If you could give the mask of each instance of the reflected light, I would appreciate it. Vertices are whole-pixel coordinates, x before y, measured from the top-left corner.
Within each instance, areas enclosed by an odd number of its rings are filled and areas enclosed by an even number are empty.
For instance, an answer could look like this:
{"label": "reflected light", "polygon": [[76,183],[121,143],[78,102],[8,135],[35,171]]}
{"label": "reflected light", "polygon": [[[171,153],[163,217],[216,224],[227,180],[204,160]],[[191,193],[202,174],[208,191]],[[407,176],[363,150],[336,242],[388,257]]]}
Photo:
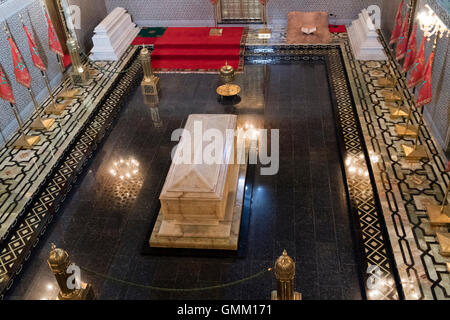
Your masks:
{"label": "reflected light", "polygon": [[128,158],[121,158],[115,161],[113,161],[110,167],[107,171],[112,178],[113,176],[113,182],[108,181],[106,186],[108,195],[108,199],[115,207],[129,207],[137,198],[143,185],[144,179],[140,170],[140,164],[133,156]]}

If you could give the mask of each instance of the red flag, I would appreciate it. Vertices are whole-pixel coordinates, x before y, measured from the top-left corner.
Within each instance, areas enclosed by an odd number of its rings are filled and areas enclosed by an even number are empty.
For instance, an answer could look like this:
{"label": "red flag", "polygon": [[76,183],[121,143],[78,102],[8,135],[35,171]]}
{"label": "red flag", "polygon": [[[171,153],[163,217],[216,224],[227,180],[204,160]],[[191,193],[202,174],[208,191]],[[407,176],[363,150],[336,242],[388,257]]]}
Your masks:
{"label": "red flag", "polygon": [[390,44],[391,45],[397,42],[399,38],[401,33],[402,23],[402,11],[404,3],[404,0],[402,0],[397,11],[396,17],[395,20],[395,24],[391,37],[389,45]]}
{"label": "red flag", "polygon": [[259,0],[261,4],[262,5],[266,5],[268,1],[269,0]]}
{"label": "red flag", "polygon": [[445,172],[450,172],[450,161],[449,161],[445,170]]}
{"label": "red flag", "polygon": [[408,88],[412,88],[419,84],[422,79],[423,79],[425,63],[425,44],[426,40],[423,36],[419,52],[415,59],[415,61],[412,67],[412,70],[410,78],[408,82]]}
{"label": "red flag", "polygon": [[415,24],[411,35],[409,39],[408,46],[406,54],[406,57],[403,66],[403,72],[408,72],[409,70],[412,66],[414,62],[417,52],[417,41],[416,36],[417,28],[417,24]]}
{"label": "red flag", "polygon": [[218,0],[210,0],[211,4],[214,5],[216,4]]}
{"label": "red flag", "polygon": [[14,41],[10,36],[8,40],[10,44],[12,57],[13,61],[15,75],[16,77],[16,81],[22,85],[28,88],[30,88],[31,84],[31,77],[26,66],[23,61],[23,59]]}
{"label": "red flag", "polygon": [[62,57],[64,57],[64,52],[63,52],[61,44],[55,32],[52,22],[47,13],[45,13],[46,18],[47,20],[48,28],[49,46],[52,51]]}
{"label": "red flag", "polygon": [[399,38],[396,49],[396,60],[399,61],[405,57],[407,49],[408,43],[409,20],[409,12],[407,12],[406,16],[403,23],[401,35]]}
{"label": "red flag", "polygon": [[40,69],[42,71],[46,71],[46,68],[39,54],[39,52],[35,44],[34,40],[32,36],[29,32],[26,26],[24,24],[23,28],[27,36],[31,55],[32,57],[33,64],[34,64],[36,68]]}
{"label": "red flag", "polygon": [[0,65],[0,97],[5,100],[11,103],[15,103],[15,100],[12,89],[8,81],[7,80],[6,75],[2,67]]}
{"label": "red flag", "polygon": [[425,71],[423,81],[419,89],[418,98],[417,97],[416,107],[418,108],[423,106],[431,102],[432,98],[432,69],[434,57],[434,52],[432,52],[429,57],[427,65]]}

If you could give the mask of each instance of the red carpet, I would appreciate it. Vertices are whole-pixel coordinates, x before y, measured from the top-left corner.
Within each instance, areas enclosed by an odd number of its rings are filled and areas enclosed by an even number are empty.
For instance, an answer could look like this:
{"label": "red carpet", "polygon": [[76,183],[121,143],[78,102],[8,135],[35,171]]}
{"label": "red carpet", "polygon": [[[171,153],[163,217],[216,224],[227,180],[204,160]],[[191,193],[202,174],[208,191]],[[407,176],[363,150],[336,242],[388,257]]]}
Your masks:
{"label": "red carpet", "polygon": [[187,28],[168,28],[162,37],[158,38],[155,42],[152,54],[152,64],[155,69],[174,70],[216,70],[223,66],[226,61],[236,69],[238,69],[240,60],[241,42],[244,28],[240,27],[224,27],[222,36],[208,36],[211,28],[206,27]]}
{"label": "red carpet", "polygon": [[154,37],[136,37],[131,44],[132,45],[150,45],[155,43],[158,38]]}

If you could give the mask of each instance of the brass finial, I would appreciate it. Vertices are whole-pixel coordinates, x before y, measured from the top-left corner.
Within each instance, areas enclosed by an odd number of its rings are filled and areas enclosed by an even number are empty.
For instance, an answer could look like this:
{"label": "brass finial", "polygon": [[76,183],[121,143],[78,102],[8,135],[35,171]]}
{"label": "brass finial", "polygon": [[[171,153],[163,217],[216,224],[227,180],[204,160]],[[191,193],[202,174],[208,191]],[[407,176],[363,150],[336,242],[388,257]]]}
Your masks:
{"label": "brass finial", "polygon": [[274,268],[275,273],[275,277],[277,281],[277,290],[272,292],[272,300],[300,300],[302,295],[294,291],[295,265],[295,263],[291,257],[289,257],[286,250],[283,250],[282,255],[276,260]]}
{"label": "brass finial", "polygon": [[25,25],[24,19],[22,13],[19,13],[18,15],[20,20],[23,26],[24,25]]}

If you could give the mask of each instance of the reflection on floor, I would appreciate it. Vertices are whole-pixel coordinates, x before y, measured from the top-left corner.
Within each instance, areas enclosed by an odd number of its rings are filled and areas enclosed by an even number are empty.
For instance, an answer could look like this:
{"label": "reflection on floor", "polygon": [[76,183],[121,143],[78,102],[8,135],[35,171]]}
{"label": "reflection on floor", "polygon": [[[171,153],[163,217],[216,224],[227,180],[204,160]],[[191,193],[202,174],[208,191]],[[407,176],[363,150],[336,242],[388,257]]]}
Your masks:
{"label": "reflection on floor", "polygon": [[[216,94],[217,76],[202,74],[161,75],[162,94],[158,117],[143,103],[139,88],[132,96],[107,140],[95,156],[62,212],[46,235],[46,240],[40,243],[17,285],[7,294],[10,299],[29,299],[52,298],[56,293],[55,282],[45,261],[49,251],[48,243],[53,242],[70,252],[73,261],[82,266],[116,277],[148,285],[182,288],[202,287],[233,281],[258,272],[272,264],[285,248],[297,264],[296,289],[303,294],[304,299],[361,299],[361,293],[341,170],[326,76],[325,66],[319,63],[302,63],[297,65],[247,66],[244,74],[239,75],[237,82],[243,88],[242,101],[235,108],[218,104]],[[245,114],[248,119],[263,122],[266,129],[280,129],[280,170],[277,176],[261,176],[256,169],[247,250],[243,259],[219,258],[185,258],[142,256],[141,251],[158,198],[160,189],[170,165],[170,153],[175,143],[169,140],[173,130],[182,126],[190,113],[232,113]],[[194,293],[169,293],[153,292],[107,281],[85,274],[83,280],[92,283],[98,297],[112,299],[159,299],[163,298],[208,299],[267,299],[275,284],[270,276],[225,289]],[[127,160],[134,169],[123,173],[119,167]],[[132,188],[125,182],[126,172],[131,174],[129,179],[137,181]]]}

